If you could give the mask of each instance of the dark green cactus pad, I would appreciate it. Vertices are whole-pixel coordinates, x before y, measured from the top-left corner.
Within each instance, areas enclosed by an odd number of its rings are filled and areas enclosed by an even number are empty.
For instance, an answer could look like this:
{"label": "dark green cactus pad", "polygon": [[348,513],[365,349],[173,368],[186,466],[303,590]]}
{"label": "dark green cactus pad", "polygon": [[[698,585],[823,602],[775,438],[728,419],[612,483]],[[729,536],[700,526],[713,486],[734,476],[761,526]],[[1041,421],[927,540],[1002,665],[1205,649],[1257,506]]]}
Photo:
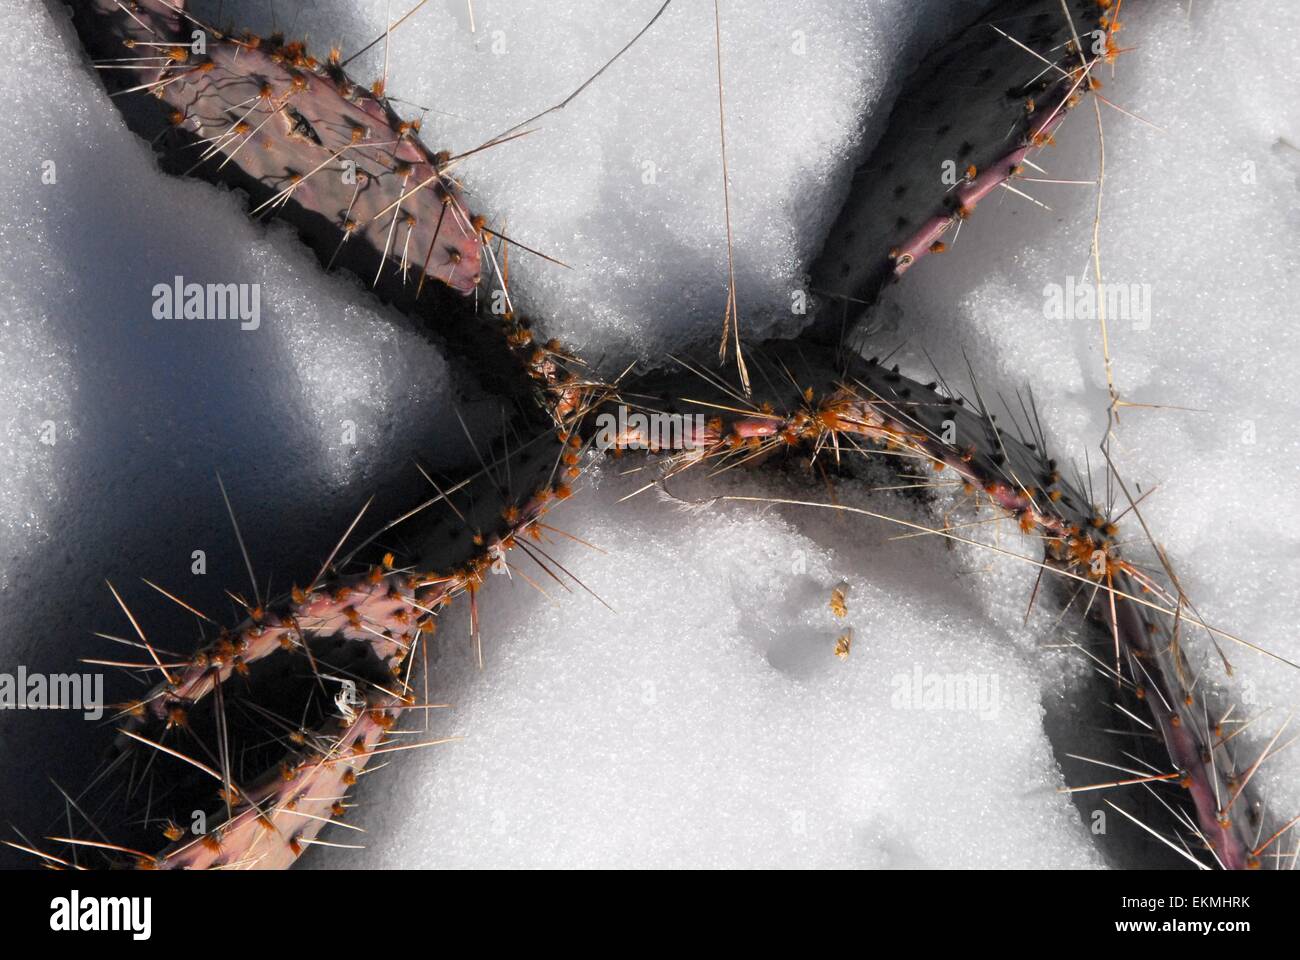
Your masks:
{"label": "dark green cactus pad", "polygon": [[957,221],[971,214],[978,202],[1013,175],[1028,152],[1045,142],[1084,84],[1068,73],[1080,66],[1080,55],[1070,46],[1077,30],[1089,58],[1103,12],[1096,0],[1070,0],[1073,29],[1058,0],[1003,0],[928,54],[904,85],[881,140],[854,172],[850,193],[811,269],[812,291],[822,302],[813,330],[823,339],[837,339],[875,300],[882,287],[936,247]]}

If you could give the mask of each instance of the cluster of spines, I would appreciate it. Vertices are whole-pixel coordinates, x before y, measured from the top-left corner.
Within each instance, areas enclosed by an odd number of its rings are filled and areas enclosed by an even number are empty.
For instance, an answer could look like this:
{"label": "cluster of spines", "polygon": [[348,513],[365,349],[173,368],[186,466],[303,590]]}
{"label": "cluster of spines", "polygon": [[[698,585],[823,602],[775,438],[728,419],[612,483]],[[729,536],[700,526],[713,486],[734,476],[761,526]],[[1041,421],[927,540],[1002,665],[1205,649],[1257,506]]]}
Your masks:
{"label": "cluster of spines", "polygon": [[1055,144],[1054,134],[1070,110],[1079,105],[1085,92],[1098,90],[1103,82],[1092,71],[1101,63],[1113,64],[1120,50],[1113,37],[1123,24],[1103,15],[1097,22],[1106,35],[1103,51],[1090,60],[1083,58],[1077,44],[1072,39],[1067,46],[1067,54],[1081,59],[1080,64],[1067,69],[1053,65],[1062,76],[1042,94],[1023,98],[1025,131],[1017,146],[982,170],[973,165],[966,166],[961,178],[942,201],[944,209],[928,219],[911,235],[888,251],[894,278],[899,277],[926,255],[946,252],[949,244],[943,239],[955,225],[970,218],[978,204],[996,190],[1024,174],[1030,152]]}
{"label": "cluster of spines", "polygon": [[[172,131],[167,160],[173,168],[250,190],[258,213],[277,213],[296,223],[330,265],[361,245],[368,249],[348,264],[370,281],[390,271],[422,288],[430,278],[462,294],[473,292],[481,282],[480,246],[485,237],[485,219],[470,213],[450,171],[454,159],[445,151],[432,152],[419,140],[420,119],[403,119],[391,109],[378,84],[371,90],[348,79],[336,50],[323,62],[312,56],[303,42],[254,35],[228,36],[163,0],[137,0],[130,9],[114,0],[96,0],[78,15],[86,18],[83,34],[106,68],[105,81],[116,96],[131,95],[157,100],[158,106],[142,125],[157,141]],[[164,50],[155,63],[119,56],[144,48]],[[204,32],[203,52],[193,52],[188,37],[191,24]]]}
{"label": "cluster of spines", "polygon": [[348,808],[347,795],[374,756],[392,748],[387,735],[397,722],[400,711],[414,700],[411,693],[389,694],[377,687],[367,692],[355,715],[329,720],[316,731],[293,731],[288,737],[299,749],[244,790],[226,786],[219,792],[231,812],[216,828],[187,839],[183,829],[169,821],[163,832],[173,843],[156,855],[137,855],[134,865],[141,869],[202,869],[283,868],[292,864],[310,846],[320,842],[317,837],[330,823],[340,823]]}

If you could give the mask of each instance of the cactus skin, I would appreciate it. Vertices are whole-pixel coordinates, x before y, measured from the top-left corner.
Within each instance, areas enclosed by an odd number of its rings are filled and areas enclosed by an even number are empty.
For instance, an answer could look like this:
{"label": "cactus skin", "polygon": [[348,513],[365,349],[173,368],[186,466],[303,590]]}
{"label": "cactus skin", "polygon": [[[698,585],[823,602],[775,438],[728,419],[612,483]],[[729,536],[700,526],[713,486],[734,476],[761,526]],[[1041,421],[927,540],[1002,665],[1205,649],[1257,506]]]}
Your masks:
{"label": "cactus skin", "polygon": [[[856,319],[872,304],[886,283],[897,279],[923,257],[942,249],[942,238],[992,192],[1019,173],[1027,154],[1050,143],[1052,134],[1091,83],[1085,79],[1076,54],[1063,52],[1073,37],[1059,0],[1002,0],[927,56],[909,79],[878,145],[855,172],[848,197],[811,269],[813,292],[826,300],[813,325],[811,334],[826,342],[838,341],[848,321]],[[1080,36],[1101,29],[1112,32],[1102,5],[1093,0],[1070,0],[1069,9]],[[951,163],[956,185],[942,182],[942,164]],[[1063,77],[1034,55],[1068,66]],[[1018,49],[996,26],[1034,52]],[[1108,44],[1106,57],[1113,58],[1114,46]]]}
{"label": "cactus skin", "polygon": [[174,843],[155,857],[138,858],[136,866],[142,869],[216,869],[237,868],[284,869],[290,867],[326,826],[346,810],[342,800],[377,749],[383,749],[387,730],[392,726],[404,698],[371,691],[357,718],[336,735],[324,729],[309,738],[316,752],[285,762],[284,767],[269,772],[241,795],[234,814],[218,829],[201,837]]}
{"label": "cactus skin", "polygon": [[[674,470],[744,452],[808,452],[835,435],[851,435],[911,453],[960,476],[977,496],[1047,541],[1045,563],[1087,581],[1107,577],[1120,596],[1089,608],[1121,652],[1124,693],[1139,692],[1189,796],[1205,842],[1224,868],[1259,866],[1251,845],[1257,808],[1236,784],[1230,748],[1201,726],[1204,702],[1182,682],[1190,672],[1161,615],[1135,600],[1144,590],[1116,545],[1116,535],[1081,492],[1062,480],[1042,450],[1002,433],[988,415],[874,362],[840,356],[825,344],[843,311],[826,309],[803,338],[765,344],[760,353],[802,374],[808,394],[773,375],[757,400],[777,412],[717,416],[674,462]],[[431,611],[476,587],[521,536],[539,536],[538,520],[550,502],[569,493],[558,474],[574,474],[584,435],[568,430],[616,391],[578,373],[580,362],[554,343],[539,347],[528,324],[509,315],[492,339],[525,375],[556,429],[537,450],[501,452],[513,465],[510,491],[486,471],[465,491],[464,516],[446,517],[425,530],[409,571],[376,566],[363,576],[334,577],[259,611],[199,654],[175,677],[129,708],[128,731],[148,733],[210,697],[213,690],[282,650],[299,657],[313,640],[341,640],[398,676]],[[953,62],[976,73],[977,97],[947,109],[946,153],[923,144],[909,109],[897,110],[881,146],[855,178],[849,199],[813,272],[819,293],[856,308],[870,304],[884,282],[900,276],[980,200],[1012,176],[1027,152],[1047,141],[1082,84],[1082,71],[1027,84],[1031,56],[1015,62],[1008,41],[983,27],[990,39],[967,32],[925,61],[901,102],[933,105],[935,91],[950,89]],[[320,130],[357,123],[410,149],[411,171],[397,171],[377,156],[358,228],[346,229],[351,195],[309,177],[276,211],[297,223],[323,260],[334,258],[365,277],[379,273],[381,297],[418,314],[411,297],[389,231],[403,224],[375,216],[417,182],[440,166],[382,100],[355,87],[338,68],[313,62],[297,44],[223,38],[213,32],[205,69],[185,59],[133,82],[147,84],[192,68],[196,75],[158,88],[161,106],[135,94],[126,112],[135,129],[185,144],[234,126],[228,108],[261,95],[262,76],[308,123],[283,125],[272,113],[264,155],[233,138],[221,155],[234,158],[219,170],[215,158],[194,172],[246,188],[258,203],[274,197],[302,156],[327,157],[356,147],[349,131],[326,143]],[[179,842],[137,865],[165,867],[288,866],[339,811],[336,805],[411,695],[405,684],[373,680],[365,685],[365,707],[336,734],[325,724],[304,739],[317,750],[291,754],[239,793],[234,814],[211,838]],[[112,0],[95,0],[78,20],[88,48],[113,57],[126,37],[185,37],[185,20],[161,0],[138,0],[127,12]],[[441,181],[393,208],[401,212],[456,208],[460,259],[429,272],[463,292],[480,248],[481,225],[465,211],[453,183]],[[1057,0],[999,4],[990,20],[1016,14],[1007,29],[1035,49],[1046,51],[1067,38]],[[667,410],[684,394],[732,407],[735,397],[692,378],[688,385],[661,371],[627,385],[628,396],[658,396]],[[970,162],[977,170],[945,197],[933,169],[935,157]],[[1080,32],[1103,23],[1096,0],[1072,0]],[[1105,575],[1094,574],[1088,561],[1100,549],[1105,557]],[[943,421],[955,423],[957,443],[939,439]],[[141,749],[127,737],[123,751]],[[1015,24],[1032,23],[1028,37]]]}
{"label": "cactus skin", "polygon": [[[135,89],[134,120],[147,136],[170,131],[180,153],[199,175],[221,180],[228,165],[237,168],[236,186],[256,181],[255,203],[288,207],[287,217],[311,236],[313,215],[333,226],[318,243],[331,258],[340,242],[370,247],[371,276],[381,268],[437,280],[463,295],[473,292],[480,281],[479,234],[460,192],[444,170],[447,158],[436,156],[418,140],[418,122],[402,121],[381,98],[353,83],[336,63],[320,63],[302,45],[252,37],[232,38],[207,29],[202,55],[191,52],[190,23],[163,0],[138,0],[129,12],[114,0],[94,0],[82,11],[83,34],[92,40],[91,53],[105,58],[138,57],[147,50],[165,54],[164,66],[102,72],[117,97]],[[343,160],[355,163],[353,183],[340,175]],[[418,186],[419,190],[389,212],[387,207]],[[155,101],[147,113],[138,102],[143,99]]]}

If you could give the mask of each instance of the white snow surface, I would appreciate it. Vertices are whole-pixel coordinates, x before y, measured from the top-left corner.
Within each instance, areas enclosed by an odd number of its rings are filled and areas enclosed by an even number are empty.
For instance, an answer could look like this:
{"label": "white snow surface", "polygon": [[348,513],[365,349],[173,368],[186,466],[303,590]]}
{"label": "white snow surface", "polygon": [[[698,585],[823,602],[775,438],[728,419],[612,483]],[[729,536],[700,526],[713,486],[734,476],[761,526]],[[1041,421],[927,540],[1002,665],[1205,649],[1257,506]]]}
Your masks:
{"label": "white snow surface", "polygon": [[[452,609],[438,634],[429,698],[451,705],[414,736],[466,739],[411,753],[364,779],[352,821],[368,830],[365,852],[318,849],[312,866],[1098,866],[1102,861],[1062,782],[1044,726],[1045,711],[1068,711],[1080,664],[1052,647],[1070,634],[1043,603],[1021,624],[1036,570],[969,548],[948,549],[863,517],[734,503],[688,512],[649,493],[621,503],[645,478],[602,464],[555,516],[558,525],[604,550],[558,542],[552,553],[599,597],[495,577],[482,597],[485,666],[479,672],[464,610]],[[221,585],[248,590],[212,472],[220,469],[254,555],[308,559],[257,572],[283,583],[319,562],[365,497],[401,475],[410,452],[464,454],[446,359],[349,278],[326,277],[289,231],[251,226],[234,196],[160,175],[92,77],[58,8],[35,5],[0,40],[0,66],[14,102],[3,121],[14,173],[3,181],[0,285],[0,669],[70,670],[75,656],[106,655],[90,631],[127,632],[100,579],[108,575],[149,612],[141,575],[218,605]],[[1106,157],[1100,260],[1108,281],[1151,285],[1150,325],[1115,317],[1109,328],[1116,383],[1126,406],[1113,450],[1129,488],[1156,489],[1140,506],[1207,621],[1295,661],[1299,540],[1295,376],[1300,336],[1282,311],[1294,301],[1300,108],[1277,76],[1300,41],[1300,9],[1198,2],[1132,4],[1108,98],[1160,130],[1102,104]],[[513,290],[547,329],[591,356],[648,356],[720,333],[726,273],[712,5],[677,2],[628,54],[533,135],[484,153],[463,171],[475,205],[574,270],[516,256]],[[878,134],[909,63],[963,15],[957,1],[722,5],[722,43],[738,288],[746,338],[795,329],[789,301],[841,200],[847,164]],[[1023,183],[1051,212],[1011,195],[982,205],[950,253],[921,262],[876,313],[876,344],[928,380],[922,345],[949,378],[969,360],[984,388],[1031,387],[1055,454],[1090,464],[1104,498],[1097,443],[1105,426],[1106,382],[1096,323],[1046,318],[1043,286],[1088,274],[1094,186]],[[425,140],[457,153],[561,100],[621,46],[659,6],[656,2],[473,2],[474,32],[463,0],[434,0],[392,36],[387,89],[426,108]],[[86,759],[50,736],[90,739],[81,720],[0,713],[1,808],[14,821],[40,821],[47,772],[76,783]],[[1203,638],[1192,636],[1193,659],[1255,725],[1242,738],[1260,750],[1300,698],[1300,671],[1228,642],[1234,677],[1209,669]],[[261,329],[152,320],[149,290],[173,277],[263,284]],[[386,1],[275,3],[278,26],[351,52],[383,31]],[[1037,161],[1050,179],[1094,180],[1098,171],[1096,120],[1086,104]],[[968,680],[986,696],[973,709],[928,709],[901,699],[916,674]],[[1279,811],[1300,811],[1300,761],[1289,751],[1263,765],[1255,780]],[[927,522],[941,509],[848,489],[846,502]],[[809,497],[780,478],[731,474],[720,482],[732,493]],[[266,3],[224,3],[239,25],[271,29]],[[358,61],[359,80],[383,70],[383,44]],[[830,590],[847,582],[849,616],[830,614]],[[213,556],[203,583],[189,573],[193,549]],[[843,662],[832,651],[847,626],[855,638]],[[56,162],[57,184],[41,183],[44,161]],[[683,485],[682,495],[717,493],[716,485]]]}

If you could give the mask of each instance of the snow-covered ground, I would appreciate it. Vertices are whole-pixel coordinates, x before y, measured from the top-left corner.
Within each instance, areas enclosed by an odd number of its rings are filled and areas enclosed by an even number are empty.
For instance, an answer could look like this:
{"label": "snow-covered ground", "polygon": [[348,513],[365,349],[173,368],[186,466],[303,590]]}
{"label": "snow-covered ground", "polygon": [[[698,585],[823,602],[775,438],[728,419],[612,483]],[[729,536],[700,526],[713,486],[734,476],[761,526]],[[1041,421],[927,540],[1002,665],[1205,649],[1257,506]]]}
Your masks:
{"label": "snow-covered ground", "polygon": [[[1078,666],[1048,646],[1060,638],[1045,604],[1022,626],[1034,570],[830,514],[731,507],[687,515],[648,497],[619,503],[639,480],[603,467],[559,515],[565,528],[609,552],[568,544],[556,556],[609,604],[494,578],[484,598],[485,670],[478,672],[461,611],[442,627],[430,696],[453,705],[429,723],[465,741],[411,754],[366,778],[355,822],[369,829],[367,852],[317,850],[314,865],[1096,865],[1102,862],[1077,808],[1065,798],[1043,718],[1069,716]],[[12,174],[1,183],[0,366],[0,669],[67,670],[74,658],[114,651],[89,633],[128,630],[101,581],[107,575],[147,614],[160,616],[141,575],[222,612],[221,587],[246,581],[212,474],[223,473],[260,575],[283,585],[325,554],[360,503],[379,487],[397,504],[411,451],[454,463],[464,452],[446,360],[350,279],[325,277],[287,231],[250,226],[235,197],[160,176],[85,67],[55,4],[34,8],[1,39]],[[1126,407],[1115,448],[1126,479],[1154,492],[1142,508],[1206,619],[1297,661],[1296,610],[1298,401],[1289,375],[1300,346],[1283,310],[1294,301],[1300,108],[1275,78],[1300,40],[1300,10],[1198,0],[1132,5],[1108,98],[1161,130],[1102,105],[1106,153],[1101,262],[1108,281],[1150,285],[1152,314],[1111,324],[1115,376]],[[477,205],[506,219],[511,234],[573,265],[572,272],[519,258],[511,272],[514,291],[549,330],[591,355],[648,356],[720,329],[725,270],[712,5],[677,2],[629,54],[534,135],[482,154],[464,173]],[[878,133],[909,63],[971,5],[953,0],[777,3],[722,4],[737,279],[747,338],[795,328],[789,300],[840,200],[846,166]],[[1089,184],[1023,184],[1050,212],[1012,195],[983,205],[949,254],[920,263],[877,312],[878,343],[923,375],[923,345],[946,375],[970,361],[984,385],[1031,386],[1056,452],[1096,463],[1107,394],[1096,325],[1046,317],[1044,287],[1086,274],[1095,191]],[[461,151],[561,100],[645,23],[658,2],[475,0],[473,33],[464,0],[433,0],[392,37],[388,90],[426,109],[425,140]],[[98,745],[79,718],[0,713],[0,812],[18,824],[43,824],[53,806],[48,774],[75,786]],[[226,3],[241,26],[279,28],[352,51],[382,32],[388,2]],[[151,320],[150,289],[173,276],[263,284],[260,330]],[[1227,650],[1238,671],[1224,686],[1261,747],[1300,698],[1300,672],[1242,648]],[[1094,180],[1098,169],[1096,120],[1086,105],[1039,161],[1051,179]],[[899,696],[918,675],[969,677],[985,695],[975,709],[913,710]],[[1288,751],[1256,775],[1272,805],[1300,810],[1300,764]],[[838,581],[849,583],[847,620],[832,617],[827,599]],[[382,45],[357,62],[361,80],[382,71]],[[786,490],[776,478],[727,481],[759,493]],[[895,512],[923,509],[882,494],[855,494]],[[831,652],[846,623],[856,638],[846,661]],[[208,552],[208,576],[190,574],[194,549]]]}

